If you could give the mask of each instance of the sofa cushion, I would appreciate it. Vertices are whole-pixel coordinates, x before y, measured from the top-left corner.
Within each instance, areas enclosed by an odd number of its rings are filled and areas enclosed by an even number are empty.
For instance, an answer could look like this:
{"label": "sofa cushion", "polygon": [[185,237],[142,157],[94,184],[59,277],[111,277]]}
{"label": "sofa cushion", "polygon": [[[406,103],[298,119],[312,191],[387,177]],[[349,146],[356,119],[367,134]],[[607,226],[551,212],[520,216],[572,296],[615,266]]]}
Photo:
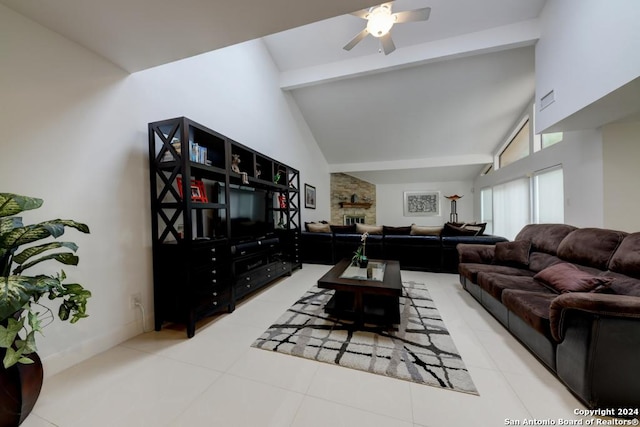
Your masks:
{"label": "sofa cushion", "polygon": [[502,302],[510,312],[522,319],[526,323],[539,332],[551,340],[552,338],[550,323],[550,307],[553,301],[559,296],[553,293],[533,292],[524,290],[510,289],[505,289],[502,294]]}
{"label": "sofa cushion", "polygon": [[307,231],[312,232],[314,232],[331,233],[331,229],[329,224],[315,223],[308,223],[306,224],[307,228]]}
{"label": "sofa cushion", "polygon": [[383,234],[386,235],[409,235],[411,232],[411,226],[391,227],[393,226],[383,226]]}
{"label": "sofa cushion", "polygon": [[538,272],[550,266],[555,264],[564,262],[554,255],[549,254],[544,252],[531,252],[529,258],[529,269],[534,272]]}
{"label": "sofa cushion", "polygon": [[640,278],[640,232],[627,235],[613,255],[609,263],[609,270],[636,278]]}
{"label": "sofa cushion", "polygon": [[638,297],[640,297],[640,279],[632,277],[618,273],[612,272],[606,272],[602,275],[611,279],[611,283],[609,288],[607,290],[608,293]]}
{"label": "sofa cushion", "polygon": [[460,225],[453,223],[448,222],[443,225],[441,236],[479,236],[483,234],[486,227],[486,223],[478,224],[464,224]]}
{"label": "sofa cushion", "polygon": [[459,274],[460,274],[470,280],[474,283],[478,283],[477,280],[478,273],[483,272],[490,272],[508,275],[521,276],[527,276],[531,277],[535,274],[527,269],[515,267],[489,264],[471,263],[460,263],[458,267]]}
{"label": "sofa cushion", "polygon": [[564,224],[528,224],[516,236],[515,240],[529,240],[532,244],[532,252],[537,251],[547,253],[553,255],[557,255],[557,249],[561,242],[568,234],[577,229],[576,227]]}
{"label": "sofa cushion", "polygon": [[361,234],[367,232],[368,234],[381,235],[383,234],[383,228],[380,224],[380,226],[374,225],[369,225],[357,223],[356,226],[356,233]]}
{"label": "sofa cushion", "polygon": [[558,247],[557,254],[559,258],[572,263],[588,266],[602,270],[606,270],[610,260],[622,241],[628,233],[613,230],[596,228],[583,228],[572,231],[564,238]]}
{"label": "sofa cushion", "polygon": [[578,269],[575,265],[567,263],[560,263],[549,267],[537,273],[533,278],[561,293],[574,292],[598,292],[611,285],[612,280],[606,277],[593,275]]}
{"label": "sofa cushion", "polygon": [[410,235],[419,236],[440,236],[444,228],[440,226],[423,226],[412,224],[410,227]]}
{"label": "sofa cushion", "polygon": [[521,241],[505,242],[500,242],[495,244],[495,251],[494,262],[498,264],[520,266],[529,266],[529,254],[531,246],[531,242],[526,240]]}
{"label": "sofa cushion", "polygon": [[556,294],[557,296],[557,292],[553,292],[536,281],[530,276],[515,276],[490,272],[479,272],[477,276],[478,281],[477,283],[483,290],[491,295],[500,302],[501,300],[503,291],[507,289],[515,289],[541,293]]}
{"label": "sofa cushion", "polygon": [[330,227],[331,231],[335,234],[351,234],[356,233],[356,227],[355,223],[350,225],[330,225]]}

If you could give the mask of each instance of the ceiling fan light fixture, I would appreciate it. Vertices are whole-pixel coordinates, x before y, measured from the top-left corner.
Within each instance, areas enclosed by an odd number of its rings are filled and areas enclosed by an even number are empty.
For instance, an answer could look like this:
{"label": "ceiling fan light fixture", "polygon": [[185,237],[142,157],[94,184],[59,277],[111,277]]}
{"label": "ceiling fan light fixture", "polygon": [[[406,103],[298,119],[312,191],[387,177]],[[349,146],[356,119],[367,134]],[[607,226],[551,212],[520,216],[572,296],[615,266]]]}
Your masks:
{"label": "ceiling fan light fixture", "polygon": [[395,22],[395,17],[391,13],[390,8],[385,5],[374,8],[368,15],[367,30],[372,36],[379,38],[382,37],[388,33]]}

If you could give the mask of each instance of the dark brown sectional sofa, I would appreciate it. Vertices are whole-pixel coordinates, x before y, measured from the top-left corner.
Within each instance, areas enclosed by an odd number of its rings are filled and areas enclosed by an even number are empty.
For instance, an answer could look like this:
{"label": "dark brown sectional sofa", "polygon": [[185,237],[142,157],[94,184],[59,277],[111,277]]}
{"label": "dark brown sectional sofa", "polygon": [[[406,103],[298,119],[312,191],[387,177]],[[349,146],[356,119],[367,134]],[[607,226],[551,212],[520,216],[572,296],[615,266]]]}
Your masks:
{"label": "dark brown sectional sofa", "polygon": [[536,356],[582,401],[590,408],[640,408],[640,234],[597,228],[579,228],[562,224],[532,224],[524,227],[513,242],[502,242],[492,246],[465,244],[458,245],[460,280],[464,288]]}

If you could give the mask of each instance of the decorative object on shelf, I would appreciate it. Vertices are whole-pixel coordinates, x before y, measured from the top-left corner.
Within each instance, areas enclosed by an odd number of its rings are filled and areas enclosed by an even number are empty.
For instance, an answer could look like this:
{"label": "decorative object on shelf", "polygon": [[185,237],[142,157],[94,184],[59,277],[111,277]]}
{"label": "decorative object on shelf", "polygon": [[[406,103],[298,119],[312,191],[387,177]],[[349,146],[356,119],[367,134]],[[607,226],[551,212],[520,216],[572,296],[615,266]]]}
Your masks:
{"label": "decorative object on shelf", "polygon": [[237,173],[242,175],[242,182],[243,184],[247,184],[249,183],[248,179],[248,175],[246,172],[242,172],[239,167],[239,165],[241,162],[240,156],[237,154],[232,154],[232,164],[231,168],[233,172]]}
{"label": "decorative object on shelf", "polygon": [[358,203],[359,201],[359,199],[357,195],[356,194],[352,194],[350,199],[351,203]]}
{"label": "decorative object on shelf", "polygon": [[[63,270],[54,275],[43,275],[25,276],[22,272],[44,261],[55,260],[66,265],[77,265],[79,258],[74,253],[78,248],[75,243],[52,241],[35,245],[31,244],[50,237],[56,238],[62,235],[67,227],[74,228],[83,233],[90,233],[87,225],[71,220],[56,219],[30,225],[23,225],[22,218],[15,215],[27,210],[37,209],[42,206],[44,200],[8,193],[0,193],[0,225],[0,269],[2,273],[0,288],[0,352],[3,362],[0,368],[0,389],[3,393],[0,403],[0,425],[19,425],[31,411],[39,395],[43,379],[42,366],[36,352],[35,335],[45,326],[54,320],[54,314],[46,307],[37,303],[43,296],[50,300],[62,299],[58,312],[60,320],[74,322],[86,317],[86,304],[91,293],[79,284],[64,283],[66,276]],[[49,250],[66,249],[70,251],[47,254]],[[30,246],[19,251],[24,244]]]}
{"label": "decorative object on shelf", "polygon": [[189,147],[190,161],[203,164],[206,164],[208,157],[208,152],[207,148],[196,143],[192,141],[189,141]]}
{"label": "decorative object on shelf", "polygon": [[316,207],[316,189],[315,187],[305,183],[305,208],[315,209]]}
{"label": "decorative object on shelf", "polygon": [[[181,154],[181,144],[179,139],[175,138],[172,139],[171,145],[175,151],[178,156],[182,155]],[[175,158],[172,152],[168,149],[167,149],[164,154],[161,161],[166,162],[175,160]],[[164,136],[168,138],[167,134]]]}
{"label": "decorative object on shelf", "polygon": [[449,222],[456,223],[458,222],[457,207],[457,200],[458,200],[463,197],[456,194],[455,194],[451,196],[446,196],[444,197],[451,201],[451,209]]}
{"label": "decorative object on shelf", "polygon": [[361,268],[366,268],[368,264],[368,259],[366,256],[366,240],[369,234],[370,233],[366,232],[361,235],[361,243],[362,243],[354,253],[354,255],[352,258],[352,264],[360,267]]}
{"label": "decorative object on shelf", "polygon": [[440,198],[440,191],[406,191],[404,194],[404,216],[439,216],[440,214],[439,202]]}
{"label": "decorative object on shelf", "polygon": [[[208,200],[205,189],[204,184],[201,180],[192,179],[190,187],[191,199],[193,201],[205,203],[208,203]],[[183,197],[182,182],[182,177],[177,177],[176,179],[179,192],[181,198]]]}
{"label": "decorative object on shelf", "polygon": [[276,184],[279,184],[280,179],[285,175],[286,175],[286,171],[284,170],[280,167],[278,167],[276,175],[274,176],[274,180],[272,181]]}
{"label": "decorative object on shelf", "polygon": [[279,207],[282,209],[287,209],[287,199],[285,194],[280,194],[278,197]]}

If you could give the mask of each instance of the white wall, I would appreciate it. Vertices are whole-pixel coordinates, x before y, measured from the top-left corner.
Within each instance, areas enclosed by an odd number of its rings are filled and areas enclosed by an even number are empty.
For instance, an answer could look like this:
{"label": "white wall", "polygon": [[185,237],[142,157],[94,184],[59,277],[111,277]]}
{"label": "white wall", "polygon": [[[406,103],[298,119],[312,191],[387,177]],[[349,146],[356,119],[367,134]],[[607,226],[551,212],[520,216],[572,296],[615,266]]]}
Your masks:
{"label": "white wall", "polygon": [[555,90],[555,102],[539,112],[536,121],[536,133],[541,131],[587,106],[638,77],[640,69],[640,28],[637,24],[640,20],[640,3],[636,0],[548,0],[540,16],[541,36],[536,46],[536,103],[551,90]]}
{"label": "white wall", "polygon": [[62,217],[75,219],[89,224],[92,234],[85,236],[71,230],[63,238],[79,243],[80,266],[65,269],[71,281],[82,283],[94,293],[88,307],[89,317],[74,325],[57,321],[46,328],[44,337],[39,338],[39,353],[44,357],[46,376],[59,371],[141,332],[140,313],[127,307],[130,294],[141,292],[148,313],[147,328],[152,326],[152,299],[147,122],[184,115],[301,170],[301,184],[308,182],[317,187],[317,211],[303,211],[303,220],[329,216],[329,177],[327,164],[291,98],[278,89],[277,71],[261,42],[252,42],[131,75],[83,48],[0,5],[0,75],[2,146],[3,154],[0,158],[0,190],[45,198],[44,208],[24,216],[26,222]]}
{"label": "white wall", "polygon": [[631,232],[640,232],[640,199],[638,195],[638,185],[640,181],[640,168],[637,163],[640,158],[640,122],[634,122],[613,124],[603,127],[604,191],[604,227]]}
{"label": "white wall", "polygon": [[[474,220],[472,181],[459,181],[457,182],[439,182],[396,184],[380,184],[376,185],[377,215],[377,224],[391,226],[404,226],[412,224],[434,226],[442,225],[449,220],[450,208],[450,201],[444,197],[456,194],[463,196],[457,203],[457,209],[459,222],[470,222]],[[440,191],[440,216],[404,216],[403,208],[404,196],[404,191]]]}

